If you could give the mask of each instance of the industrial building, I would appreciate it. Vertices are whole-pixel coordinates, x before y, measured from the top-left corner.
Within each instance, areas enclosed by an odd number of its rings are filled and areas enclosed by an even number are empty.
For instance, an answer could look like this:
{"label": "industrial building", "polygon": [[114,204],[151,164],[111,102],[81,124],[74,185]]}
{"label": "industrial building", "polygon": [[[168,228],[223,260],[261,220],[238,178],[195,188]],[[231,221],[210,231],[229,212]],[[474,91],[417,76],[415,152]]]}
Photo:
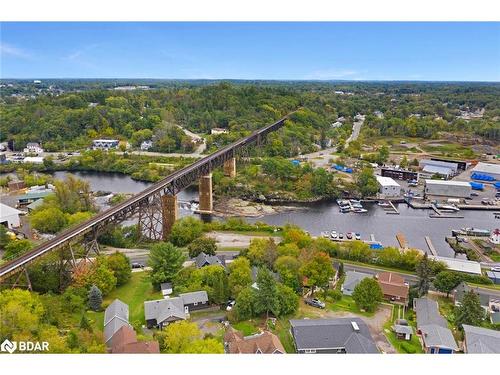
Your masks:
{"label": "industrial building", "polygon": [[439,174],[448,178],[457,174],[458,172],[458,164],[456,163],[437,160],[422,159],[419,163],[420,168],[421,167],[423,172],[434,174]]}
{"label": "industrial building", "polygon": [[434,161],[438,161],[456,164],[457,166],[458,171],[464,171],[469,167],[470,163],[466,161],[460,160],[454,160],[442,158],[433,157],[429,160]]}
{"label": "industrial building", "polygon": [[4,225],[6,227],[10,229],[15,228],[20,226],[20,219],[19,215],[24,213],[21,211],[6,205],[2,203],[0,203],[0,225]]}
{"label": "industrial building", "polygon": [[389,177],[380,176],[376,176],[377,181],[379,186],[379,193],[385,197],[397,197],[401,195],[401,188],[399,184],[391,178]]}
{"label": "industrial building", "polygon": [[428,257],[433,260],[445,263],[449,270],[471,274],[480,275],[482,274],[481,270],[481,266],[479,262],[462,259],[437,256],[432,256],[432,255]]}
{"label": "industrial building", "polygon": [[435,180],[425,179],[425,189],[424,191],[426,195],[442,196],[451,197],[455,197],[462,198],[469,197],[472,191],[472,187],[468,182],[462,181],[451,181]]}
{"label": "industrial building", "polygon": [[480,162],[472,169],[472,173],[487,175],[491,176],[492,177],[496,180],[500,180],[500,164],[497,164]]}
{"label": "industrial building", "polygon": [[419,173],[413,171],[401,169],[385,168],[381,168],[381,176],[385,177],[389,177],[395,179],[409,181],[418,181],[419,175]]}

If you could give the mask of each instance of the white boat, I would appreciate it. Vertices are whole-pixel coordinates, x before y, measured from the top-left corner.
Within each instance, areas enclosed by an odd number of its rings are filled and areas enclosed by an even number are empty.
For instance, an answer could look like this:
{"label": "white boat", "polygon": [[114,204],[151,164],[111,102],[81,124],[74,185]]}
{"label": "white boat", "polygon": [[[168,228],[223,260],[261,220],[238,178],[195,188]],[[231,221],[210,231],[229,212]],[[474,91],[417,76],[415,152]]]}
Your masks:
{"label": "white boat", "polygon": [[381,207],[390,207],[390,204],[386,202],[378,202],[377,205]]}
{"label": "white boat", "polygon": [[363,207],[361,203],[353,203],[351,204],[353,208],[363,208]]}
{"label": "white boat", "polygon": [[443,210],[457,212],[461,210],[457,207],[452,205],[437,205],[436,207],[439,209]]}
{"label": "white boat", "polygon": [[340,212],[343,213],[347,213],[351,211],[351,208],[348,206],[341,206],[340,208]]}
{"label": "white boat", "polygon": [[355,213],[364,213],[368,212],[368,210],[363,208],[356,208],[352,211]]}
{"label": "white boat", "polygon": [[353,204],[361,204],[361,201],[360,200],[350,199],[350,202]]}

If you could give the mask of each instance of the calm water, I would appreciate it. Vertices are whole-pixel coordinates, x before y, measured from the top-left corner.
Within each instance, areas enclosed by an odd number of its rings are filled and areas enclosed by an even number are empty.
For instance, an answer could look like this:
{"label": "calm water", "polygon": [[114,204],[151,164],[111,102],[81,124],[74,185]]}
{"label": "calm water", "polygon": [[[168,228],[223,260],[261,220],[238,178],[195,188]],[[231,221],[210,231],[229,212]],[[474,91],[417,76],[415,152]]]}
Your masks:
{"label": "calm water", "polygon": [[[335,203],[322,203],[309,206],[305,209],[265,216],[260,218],[247,218],[249,222],[261,221],[275,225],[281,225],[291,223],[298,225],[314,235],[319,235],[322,231],[353,232],[360,232],[363,239],[369,239],[371,234],[375,234],[375,239],[387,246],[398,246],[395,236],[398,232],[404,233],[410,246],[428,250],[423,236],[429,236],[439,254],[443,256],[453,256],[454,252],[445,242],[444,237],[450,235],[452,229],[458,229],[462,227],[474,227],[492,230],[498,222],[489,211],[460,211],[465,219],[446,219],[428,218],[429,210],[416,210],[409,208],[405,203],[398,206],[401,215],[389,215],[381,208],[376,205],[365,205],[369,213],[361,214],[348,213],[344,214],[340,213],[338,207]],[[125,193],[138,193],[151,184],[146,182],[136,181],[126,175],[111,173],[87,172],[74,172],[75,175],[88,181],[93,191],[97,190]],[[197,187],[192,186],[179,194],[179,201],[198,200],[198,195]],[[192,212],[181,208],[179,212],[181,216],[192,214]],[[55,172],[55,177],[63,179],[67,172]]]}

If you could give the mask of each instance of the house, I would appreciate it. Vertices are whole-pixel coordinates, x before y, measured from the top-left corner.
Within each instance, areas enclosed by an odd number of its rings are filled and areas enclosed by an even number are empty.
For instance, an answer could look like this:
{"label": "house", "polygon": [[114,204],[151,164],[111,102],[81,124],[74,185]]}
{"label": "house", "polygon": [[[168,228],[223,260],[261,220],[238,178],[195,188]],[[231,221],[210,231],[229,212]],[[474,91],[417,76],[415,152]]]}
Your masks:
{"label": "house", "polygon": [[29,142],[24,149],[24,153],[29,154],[43,154],[44,151],[40,144],[35,142]]}
{"label": "house", "polygon": [[424,352],[432,354],[451,354],[459,350],[451,331],[448,327],[446,319],[440,315],[437,302],[427,298],[415,298],[413,301],[413,307],[416,313],[417,319],[417,333],[420,338]]}
{"label": "house", "polygon": [[156,327],[161,328],[169,323],[180,320],[184,320],[188,318],[188,314],[192,311],[200,310],[208,307],[208,295],[206,291],[195,291],[197,292],[182,293],[177,297],[162,299],[163,300],[144,301],[145,318],[148,328]]}
{"label": "house", "polygon": [[129,310],[128,305],[124,303],[118,299],[116,299],[106,308],[104,316],[104,334],[105,344],[109,347],[113,346],[114,340],[114,336],[117,331],[124,326],[130,327],[129,320]]}
{"label": "house", "polygon": [[278,337],[269,331],[264,331],[254,335],[244,337],[241,333],[229,326],[224,337],[224,342],[225,352],[229,354],[285,354],[285,350]]}
{"label": "house", "polygon": [[171,283],[165,282],[167,283],[161,283],[160,287],[162,294],[164,298],[168,298],[169,295],[173,293],[172,283]]}
{"label": "house", "polygon": [[464,336],[463,348],[465,353],[470,354],[500,354],[500,331],[467,325],[463,324]]}
{"label": "house", "polygon": [[149,354],[160,353],[159,344],[157,341],[138,341],[136,333],[132,327],[124,325],[114,334],[113,339],[113,343],[111,347],[111,353],[116,354]]}
{"label": "house", "polygon": [[494,284],[500,284],[500,272],[496,271],[488,271],[487,270],[486,275]]}
{"label": "house", "polygon": [[194,262],[197,268],[200,268],[211,265],[220,265],[224,267],[225,267],[225,258],[222,256],[209,255],[204,253],[205,252],[201,252],[195,259]]}
{"label": "house", "polygon": [[228,129],[222,128],[213,128],[211,129],[211,133],[212,135],[223,134],[227,134],[229,132]]}
{"label": "house", "polygon": [[104,150],[117,149],[119,145],[119,140],[113,139],[98,139],[92,141],[92,149],[95,150]]}
{"label": "house", "polygon": [[16,228],[21,225],[20,220],[20,215],[25,213],[24,212],[11,207],[4,204],[0,202],[0,225],[3,225],[9,229]]}
{"label": "house", "polygon": [[343,284],[341,288],[341,290],[344,295],[348,295],[351,296],[354,290],[354,289],[363,279],[368,278],[373,278],[373,275],[368,274],[360,272],[352,271],[348,271],[347,270],[345,279]]}
{"label": "house", "polygon": [[146,140],[141,143],[140,148],[142,151],[146,151],[153,147],[153,143],[152,140]]}
{"label": "house", "polygon": [[174,297],[161,300],[147,301],[144,302],[144,307],[146,324],[148,328],[156,327],[161,328],[169,323],[181,320],[185,320],[187,316],[182,299],[179,297]]}
{"label": "house", "polygon": [[381,288],[384,295],[384,298],[394,303],[401,304],[406,306],[408,302],[409,289],[409,285],[405,281],[403,277],[398,274],[390,272],[384,272],[378,274],[376,278]]}
{"label": "house", "polygon": [[312,319],[290,320],[291,328],[291,332],[297,353],[302,354],[329,353],[340,354],[352,354],[379,353],[374,341],[365,322],[361,318],[354,317],[352,318],[322,319]]}
{"label": "house", "polygon": [[413,334],[413,327],[409,326],[408,323],[405,319],[397,319],[392,327],[392,329],[395,333],[396,337],[399,339],[408,341],[412,339],[411,338]]}
{"label": "house", "polygon": [[182,293],[178,295],[182,299],[186,313],[193,311],[200,310],[208,307],[208,295],[206,291],[195,291],[197,292]]}

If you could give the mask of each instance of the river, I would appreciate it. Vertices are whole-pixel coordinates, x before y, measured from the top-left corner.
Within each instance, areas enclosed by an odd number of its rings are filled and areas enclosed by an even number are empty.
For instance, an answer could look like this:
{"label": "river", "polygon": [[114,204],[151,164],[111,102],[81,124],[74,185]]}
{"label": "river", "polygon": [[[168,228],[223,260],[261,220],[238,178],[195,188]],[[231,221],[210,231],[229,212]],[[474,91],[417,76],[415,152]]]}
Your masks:
{"label": "river", "polygon": [[[361,234],[362,239],[369,239],[371,234],[385,246],[399,246],[395,236],[399,231],[406,236],[409,246],[427,250],[427,246],[423,236],[429,236],[439,254],[443,256],[453,256],[454,252],[444,240],[445,236],[451,235],[451,230],[463,227],[474,227],[493,230],[495,221],[491,212],[481,211],[462,210],[460,214],[466,217],[464,219],[448,218],[429,218],[429,210],[413,209],[404,204],[397,205],[401,215],[390,215],[375,204],[365,206],[368,210],[366,214],[340,213],[337,205],[333,202],[324,202],[310,205],[305,209],[269,215],[258,218],[246,218],[248,222],[262,221],[274,225],[295,224],[315,235],[320,235],[321,231],[356,232]],[[126,175],[115,173],[89,172],[72,172],[78,177],[88,181],[93,191],[110,191],[116,193],[137,193],[143,190],[152,183],[137,181]],[[180,193],[178,197],[179,201],[198,200],[198,189],[193,186]],[[194,214],[189,210],[181,208],[179,212],[180,216]],[[68,172],[55,172],[55,178],[63,179]]]}

